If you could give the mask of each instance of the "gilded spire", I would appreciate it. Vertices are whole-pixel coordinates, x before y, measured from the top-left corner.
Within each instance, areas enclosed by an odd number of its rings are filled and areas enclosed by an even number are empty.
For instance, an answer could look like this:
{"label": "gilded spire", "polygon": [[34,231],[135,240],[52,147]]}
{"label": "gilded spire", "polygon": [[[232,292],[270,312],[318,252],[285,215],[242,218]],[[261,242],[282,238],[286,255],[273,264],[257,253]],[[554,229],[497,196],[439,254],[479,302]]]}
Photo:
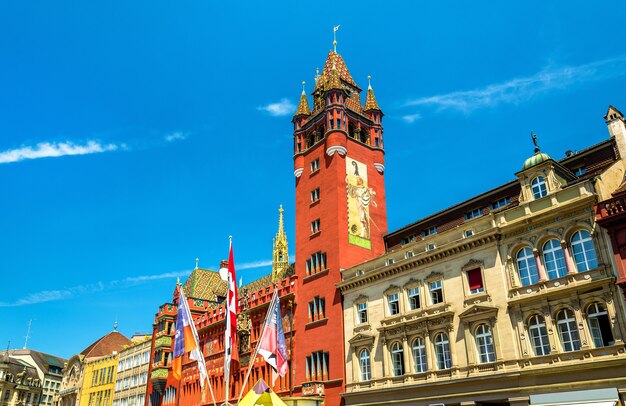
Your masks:
{"label": "gilded spire", "polygon": [[306,82],[303,81],[302,84],[303,87],[301,95],[299,104],[296,112],[294,116],[305,115],[310,115],[310,110],[307,97],[305,92],[305,88],[304,87]]}
{"label": "gilded spire", "polygon": [[339,71],[337,69],[336,62],[333,62],[332,69],[330,73],[329,77],[326,83],[325,90],[336,89],[340,89],[342,88],[341,84],[341,80]]}
{"label": "gilded spire", "polygon": [[365,106],[364,111],[373,110],[377,110],[381,111],[376,101],[376,99],[373,90],[371,86],[371,76],[368,76],[368,83],[369,81],[368,87]]}
{"label": "gilded spire", "polygon": [[283,209],[281,203],[279,210],[278,230],[273,242],[272,280],[274,282],[282,280],[285,276],[285,272],[289,267],[288,248],[287,237],[284,230]]}

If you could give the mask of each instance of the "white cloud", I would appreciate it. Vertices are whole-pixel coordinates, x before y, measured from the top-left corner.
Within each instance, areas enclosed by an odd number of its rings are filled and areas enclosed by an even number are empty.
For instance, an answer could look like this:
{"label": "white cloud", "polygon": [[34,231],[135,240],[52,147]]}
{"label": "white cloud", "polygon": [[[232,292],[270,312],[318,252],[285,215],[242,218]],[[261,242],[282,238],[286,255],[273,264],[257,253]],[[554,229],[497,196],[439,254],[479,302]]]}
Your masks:
{"label": "white cloud", "polygon": [[549,67],[528,77],[515,78],[502,83],[488,85],[484,87],[471,90],[459,91],[432,96],[418,98],[407,102],[404,106],[426,106],[433,107],[438,110],[456,110],[464,113],[468,113],[479,108],[492,107],[506,103],[513,104],[522,102],[532,97],[552,90],[566,88],[575,84],[617,77],[626,74],[626,55],[576,66]]}
{"label": "white cloud", "polygon": [[11,163],[25,160],[52,157],[58,157],[70,155],[81,155],[99,153],[116,150],[125,145],[107,144],[101,144],[95,141],[91,140],[83,144],[79,144],[71,142],[45,142],[39,143],[34,146],[23,146],[19,148],[0,152],[0,163]]}
{"label": "white cloud", "polygon": [[[78,285],[64,289],[54,290],[45,290],[29,294],[12,302],[0,302],[0,308],[5,307],[16,307],[48,302],[65,300],[74,297],[103,291],[135,286],[157,280],[168,279],[182,278],[190,275],[191,271],[187,270],[170,272],[158,274],[133,276],[107,282],[99,282],[92,284]],[[236,270],[252,269],[262,267],[271,266],[272,260],[259,260],[236,265]],[[291,256],[290,261],[295,260]]]}
{"label": "white cloud", "polygon": [[172,142],[182,140],[184,140],[189,136],[183,132],[177,131],[170,134],[168,134],[163,138],[168,142]]}
{"label": "white cloud", "polygon": [[291,101],[286,98],[282,98],[279,102],[273,103],[263,106],[258,107],[258,110],[264,111],[268,113],[273,116],[285,116],[291,114],[295,111],[296,107]]}
{"label": "white cloud", "polygon": [[411,124],[418,120],[422,117],[420,113],[413,113],[415,114],[410,114],[402,116],[402,119],[407,123]]}

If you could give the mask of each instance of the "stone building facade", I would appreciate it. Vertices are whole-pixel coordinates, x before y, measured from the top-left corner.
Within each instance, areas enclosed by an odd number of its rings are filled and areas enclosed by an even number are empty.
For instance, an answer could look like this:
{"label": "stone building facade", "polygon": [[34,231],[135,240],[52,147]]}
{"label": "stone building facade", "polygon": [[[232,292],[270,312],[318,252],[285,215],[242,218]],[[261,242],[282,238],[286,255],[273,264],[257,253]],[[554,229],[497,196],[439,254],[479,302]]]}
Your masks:
{"label": "stone building facade", "polygon": [[122,350],[118,354],[117,370],[113,400],[113,406],[143,406],[145,403],[145,397],[148,378],[148,370],[150,357],[151,335],[138,335],[131,338],[132,344]]}
{"label": "stone building facade", "polygon": [[24,360],[10,356],[7,350],[0,354],[0,406],[36,406],[40,404],[42,389],[42,384],[37,372],[36,368]]}
{"label": "stone building facade", "polygon": [[65,359],[55,356],[30,349],[9,350],[10,357],[22,360],[35,367],[40,381],[42,382],[42,393],[39,402],[40,405],[51,405],[55,404],[55,400],[58,396],[62,379],[62,370],[66,361]]}
{"label": "stone building facade", "polygon": [[388,234],[385,238],[387,253],[375,259],[342,271],[340,287],[343,295],[346,363],[346,390],[343,396],[347,405],[370,405],[393,401],[395,405],[473,405],[477,404],[504,405],[548,404],[563,404],[564,399],[587,399],[591,405],[597,396],[610,396],[613,405],[626,390],[626,351],[624,345],[626,314],[616,282],[616,266],[607,232],[596,224],[594,204],[610,197],[623,181],[626,139],[617,139],[612,133],[609,139],[557,161],[540,151],[535,138],[535,153],[525,161],[515,180]]}

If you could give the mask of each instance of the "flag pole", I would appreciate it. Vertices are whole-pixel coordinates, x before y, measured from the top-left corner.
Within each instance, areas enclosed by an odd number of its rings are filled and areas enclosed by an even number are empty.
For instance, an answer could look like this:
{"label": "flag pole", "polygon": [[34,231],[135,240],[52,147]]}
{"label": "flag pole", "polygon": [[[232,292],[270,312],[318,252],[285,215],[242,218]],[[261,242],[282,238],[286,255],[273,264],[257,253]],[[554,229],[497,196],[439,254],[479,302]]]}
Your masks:
{"label": "flag pole", "polygon": [[278,297],[278,289],[276,284],[274,285],[275,289],[274,294],[270,303],[268,307],[268,312],[264,321],[263,325],[261,329],[261,336],[257,342],[255,347],[255,351],[253,356],[250,360],[249,366],[244,380],[242,385],[238,399],[238,404],[241,399],[244,390],[250,375],[251,370],[254,365],[255,360],[257,355],[258,355],[258,351],[260,344],[263,340],[265,333],[265,329],[267,322],[269,318],[269,311],[273,306],[276,300],[280,300]]}
{"label": "flag pole", "polygon": [[[207,381],[209,386],[209,390],[212,397],[213,403],[214,406],[217,406],[211,383],[209,379],[203,352],[204,351],[200,350],[200,354],[202,359],[202,363],[204,364],[204,371],[207,371]],[[185,306],[185,311],[187,312],[188,320],[194,324],[192,332],[193,332],[195,341],[200,347],[200,343],[195,326],[195,322],[190,312],[189,306]],[[187,300],[182,289],[182,284],[179,284],[179,300],[181,300],[181,295],[184,300]],[[200,375],[201,380],[203,380],[201,373]],[[203,391],[204,390],[203,385],[201,385]],[[197,360],[198,364],[201,361]]]}
{"label": "flag pole", "polygon": [[[230,365],[227,366],[227,363],[231,364],[230,363],[232,356],[226,356],[226,353],[224,359],[225,365],[224,363],[225,381],[225,395],[224,406],[229,404],[228,400],[230,375]],[[228,298],[229,292],[227,292],[226,305],[225,333],[226,334],[229,330],[230,317],[229,308]],[[229,274],[227,277],[228,282],[226,283],[230,286],[229,282],[230,276]],[[230,340],[230,334],[224,340]],[[232,345],[229,345],[230,350],[232,353]]]}

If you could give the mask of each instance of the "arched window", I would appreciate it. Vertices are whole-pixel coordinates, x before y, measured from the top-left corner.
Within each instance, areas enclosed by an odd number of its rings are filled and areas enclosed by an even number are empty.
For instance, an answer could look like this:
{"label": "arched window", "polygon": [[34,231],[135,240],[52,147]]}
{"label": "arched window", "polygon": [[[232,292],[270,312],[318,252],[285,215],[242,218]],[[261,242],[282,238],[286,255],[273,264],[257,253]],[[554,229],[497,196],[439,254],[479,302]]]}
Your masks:
{"label": "arched window", "polygon": [[523,286],[526,286],[534,284],[538,282],[538,272],[535,260],[532,249],[529,247],[523,247],[517,254],[517,265],[521,282]]}
{"label": "arched window", "polygon": [[566,352],[579,350],[581,345],[575,317],[573,311],[566,309],[562,309],[557,316],[557,325],[563,349]]}
{"label": "arched window", "polygon": [[586,230],[579,230],[572,235],[571,244],[574,258],[578,272],[583,272],[588,270],[597,268],[598,264],[594,246],[590,233]]}
{"label": "arched window", "polygon": [[553,279],[565,276],[567,272],[564,255],[560,242],[556,239],[552,239],[543,245],[543,253],[544,261],[549,279]]}
{"label": "arched window", "polygon": [[371,370],[370,357],[370,353],[368,349],[364,349],[360,352],[359,359],[360,371],[360,375],[361,381],[369,381],[371,378]]}
{"label": "arched window", "polygon": [[614,344],[610,321],[605,307],[599,303],[592,303],[587,309],[587,317],[592,338],[596,348]]}
{"label": "arched window", "polygon": [[547,191],[546,184],[545,180],[543,176],[538,176],[531,181],[531,187],[533,195],[534,198],[537,199],[541,198],[547,195]]}
{"label": "arched window", "polygon": [[414,364],[414,368],[416,373],[424,372],[428,371],[427,370],[426,349],[422,338],[419,337],[413,340],[412,347],[412,352]]}
{"label": "arched window", "polygon": [[449,343],[447,335],[443,333],[440,333],[436,335],[434,342],[435,346],[435,353],[437,364],[437,368],[441,370],[451,368],[451,364],[450,351]]}
{"label": "arched window", "polygon": [[393,372],[394,376],[399,376],[404,375],[404,367],[403,350],[402,346],[399,341],[392,344],[391,350],[392,364]]}
{"label": "arched window", "polygon": [[476,344],[477,349],[480,363],[487,363],[495,361],[495,356],[492,333],[489,327],[485,323],[478,326],[475,332],[475,336]]}
{"label": "arched window", "polygon": [[547,334],[547,330],[544,318],[538,315],[534,315],[529,319],[528,326],[528,333],[534,349],[535,355],[538,356],[548,355],[550,352],[550,345]]}

